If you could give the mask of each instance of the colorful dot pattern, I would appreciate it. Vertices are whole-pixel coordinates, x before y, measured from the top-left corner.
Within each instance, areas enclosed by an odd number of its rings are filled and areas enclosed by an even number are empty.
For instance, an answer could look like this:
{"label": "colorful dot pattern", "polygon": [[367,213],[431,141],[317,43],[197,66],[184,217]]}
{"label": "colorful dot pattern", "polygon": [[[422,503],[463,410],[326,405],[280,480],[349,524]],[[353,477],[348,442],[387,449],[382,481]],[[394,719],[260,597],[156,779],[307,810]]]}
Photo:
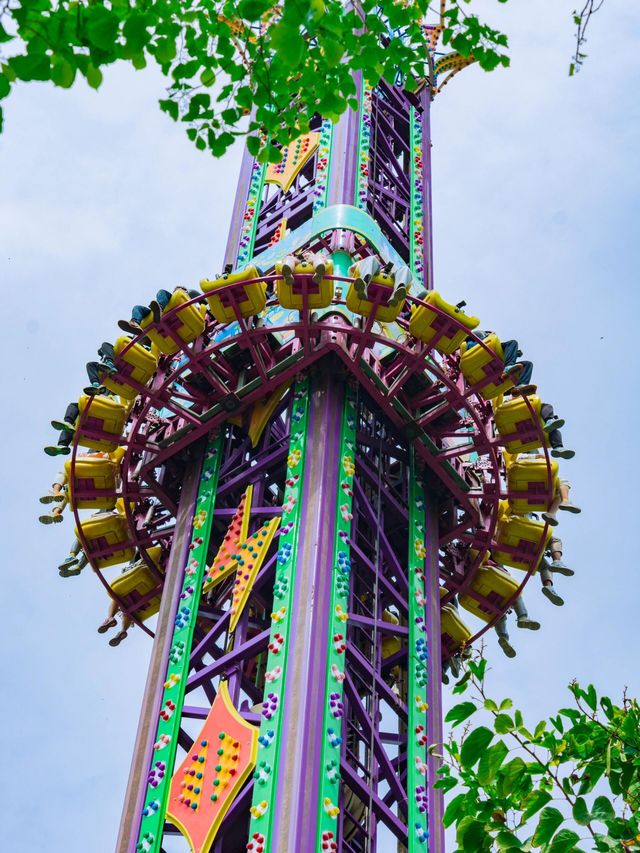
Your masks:
{"label": "colorful dot pattern", "polygon": [[372,88],[368,83],[363,83],[362,101],[361,105],[358,150],[358,157],[356,171],[355,206],[366,211],[367,203],[369,172],[372,114]]}
{"label": "colorful dot pattern", "polygon": [[412,456],[409,502],[409,585],[408,618],[409,622],[408,689],[408,779],[407,787],[408,801],[409,853],[428,851],[427,778],[427,760],[428,668],[429,641],[426,632],[426,607],[425,563],[427,552],[425,545],[426,529],[426,503],[424,489],[416,478],[415,465]]}
{"label": "colorful dot pattern", "polygon": [[336,824],[339,813],[339,777],[340,750],[343,713],[343,689],[346,645],[344,641],[347,627],[351,561],[350,556],[350,541],[352,518],[353,481],[355,472],[354,453],[356,437],[356,410],[353,392],[348,389],[342,419],[337,496],[337,508],[335,523],[332,582],[331,610],[329,618],[327,664],[323,726],[322,756],[319,764],[321,776],[319,783],[318,824],[315,846],[317,853],[327,850],[326,839],[337,832]]}
{"label": "colorful dot pattern", "polygon": [[423,127],[421,115],[415,107],[410,107],[410,148],[412,153],[410,183],[411,187],[410,216],[412,224],[410,246],[410,264],[417,287],[415,292],[424,286],[425,274],[424,254],[425,236],[424,176],[423,149]]}
{"label": "colorful dot pattern", "polygon": [[264,839],[260,846],[265,853],[272,849],[273,826],[273,804],[278,781],[279,754],[285,746],[281,743],[282,719],[288,661],[288,645],[290,633],[290,618],[295,582],[295,570],[300,518],[300,500],[304,479],[308,414],[308,380],[304,378],[297,381],[294,391],[291,413],[291,431],[280,539],[274,593],[277,604],[274,608],[266,670],[274,676],[267,682],[263,704],[263,711],[259,737],[258,766],[263,762],[274,770],[263,777],[263,784],[254,785],[249,838],[255,838],[257,834]]}
{"label": "colorful dot pattern", "polygon": [[175,761],[179,730],[195,624],[192,614],[197,612],[211,528],[221,455],[221,436],[216,436],[207,446],[200,482],[197,503],[199,510],[194,516],[192,539],[183,576],[182,591],[177,612],[157,728],[151,767],[148,771],[148,784],[141,820],[137,850],[147,853],[160,853],[165,815],[169,793],[171,774]]}
{"label": "colorful dot pattern", "polygon": [[325,207],[327,203],[329,170],[331,159],[331,153],[333,134],[333,123],[328,120],[324,120],[321,128],[317,159],[315,178],[314,198],[312,210],[315,213]]}
{"label": "colorful dot pattern", "polygon": [[240,231],[236,268],[242,268],[247,265],[253,254],[258,216],[258,210],[261,202],[266,170],[266,165],[254,161],[252,169],[242,225]]}

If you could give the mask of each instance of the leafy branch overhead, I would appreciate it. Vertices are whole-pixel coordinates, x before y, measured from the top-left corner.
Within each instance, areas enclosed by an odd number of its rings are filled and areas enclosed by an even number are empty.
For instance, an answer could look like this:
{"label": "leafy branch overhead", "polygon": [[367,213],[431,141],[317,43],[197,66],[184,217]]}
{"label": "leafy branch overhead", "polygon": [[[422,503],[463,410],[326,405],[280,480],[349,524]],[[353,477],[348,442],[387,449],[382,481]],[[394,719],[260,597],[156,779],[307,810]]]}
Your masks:
{"label": "leafy branch overhead", "polygon": [[[616,705],[607,697],[599,697],[591,684],[586,690],[574,682],[570,686],[573,704],[534,726],[527,726],[520,710],[514,710],[511,699],[495,700],[487,695],[485,684],[486,660],[470,661],[466,672],[454,688],[454,693],[468,695],[450,710],[445,718],[454,732],[444,747],[444,761],[437,786],[453,794],[444,814],[445,825],[455,827],[459,853],[479,853],[483,851],[540,851],[544,853],[579,853],[583,851],[640,851],[640,705],[624,696],[621,705]],[[460,739],[455,736],[456,727],[462,726]]]}
{"label": "leafy branch overhead", "polygon": [[507,37],[447,0],[360,0],[354,5],[338,0],[286,0],[275,5],[271,0],[43,0],[0,0],[0,100],[20,81],[48,81],[67,89],[81,76],[96,90],[101,84],[105,67],[123,61],[140,70],[154,59],[167,79],[167,94],[159,106],[174,119],[186,123],[188,136],[200,148],[220,157],[239,135],[249,134],[249,148],[265,159],[278,160],[280,146],[306,131],[315,112],[334,120],[357,101],[353,72],[361,70],[369,82],[402,80],[409,89],[416,88],[429,75],[427,23],[445,25],[443,42],[466,57],[471,54],[486,71],[506,63]]}

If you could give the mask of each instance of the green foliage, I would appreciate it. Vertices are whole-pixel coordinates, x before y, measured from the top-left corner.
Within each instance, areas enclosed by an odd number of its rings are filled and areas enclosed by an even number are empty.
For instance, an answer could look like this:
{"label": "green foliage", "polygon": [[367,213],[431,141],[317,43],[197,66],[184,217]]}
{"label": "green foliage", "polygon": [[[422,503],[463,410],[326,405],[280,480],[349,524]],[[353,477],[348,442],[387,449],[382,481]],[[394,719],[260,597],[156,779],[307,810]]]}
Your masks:
{"label": "green foliage", "polygon": [[486,660],[469,661],[467,670],[454,687],[454,694],[468,694],[446,714],[453,729],[476,714],[491,725],[465,726],[458,740],[453,732],[444,747],[444,761],[437,786],[452,793],[444,815],[444,825],[456,828],[457,853],[476,851],[539,851],[543,853],[579,853],[583,851],[640,851],[640,705],[624,696],[620,706],[607,697],[599,697],[593,684],[584,689],[574,681],[569,687],[575,706],[560,709],[558,713],[530,728],[525,725],[523,715],[508,698],[500,701],[485,694]]}
{"label": "green foliage", "polygon": [[[186,123],[188,136],[198,147],[220,157],[238,135],[249,135],[252,152],[261,151],[261,159],[277,160],[279,147],[307,130],[315,112],[334,120],[356,103],[352,73],[359,70],[372,85],[382,78],[395,82],[400,76],[411,90],[429,74],[427,31],[422,24],[431,0],[362,0],[358,12],[340,0],[215,0],[15,0],[0,0],[0,99],[5,98],[17,82],[47,81],[66,89],[81,77],[93,88],[100,88],[106,66],[123,61],[140,70],[155,60],[167,80],[167,94],[160,101],[161,108],[170,118]],[[448,0],[446,42],[465,56],[472,55],[485,70],[508,64],[506,36],[484,23],[475,15],[461,13],[454,0]]]}

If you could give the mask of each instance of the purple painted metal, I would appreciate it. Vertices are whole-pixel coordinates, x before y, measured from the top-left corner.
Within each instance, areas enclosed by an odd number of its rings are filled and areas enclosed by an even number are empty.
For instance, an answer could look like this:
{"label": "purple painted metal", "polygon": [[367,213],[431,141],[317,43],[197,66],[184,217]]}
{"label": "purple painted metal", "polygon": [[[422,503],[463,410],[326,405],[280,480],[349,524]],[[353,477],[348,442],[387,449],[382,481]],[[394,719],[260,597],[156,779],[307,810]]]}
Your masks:
{"label": "purple painted metal", "polygon": [[281,751],[274,821],[274,837],[279,838],[279,850],[301,851],[316,832],[318,788],[323,733],[317,722],[323,706],[328,642],[328,625],[331,596],[334,520],[338,511],[337,500],[340,431],[344,393],[343,380],[333,378],[326,372],[313,381],[311,389],[305,476],[301,506],[301,517],[296,568],[296,589],[292,612],[288,654],[294,665],[288,671],[281,741],[287,748]]}
{"label": "purple painted metal", "polygon": [[131,766],[116,849],[117,853],[135,853],[147,783],[146,770],[150,765],[165,676],[172,639],[172,628],[177,610],[191,532],[202,462],[203,447],[199,457],[194,459],[185,477],[177,516],[178,532],[173,541],[165,576],[165,584],[158,619],[159,629],[155,635]]}

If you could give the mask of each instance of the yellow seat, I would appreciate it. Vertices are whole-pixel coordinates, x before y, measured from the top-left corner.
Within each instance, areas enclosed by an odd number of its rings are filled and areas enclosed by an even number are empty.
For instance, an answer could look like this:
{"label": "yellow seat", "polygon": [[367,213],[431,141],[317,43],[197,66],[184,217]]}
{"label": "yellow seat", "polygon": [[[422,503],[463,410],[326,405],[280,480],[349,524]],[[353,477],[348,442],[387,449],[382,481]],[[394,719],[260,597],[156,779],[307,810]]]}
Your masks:
{"label": "yellow seat", "polygon": [[513,382],[509,380],[502,381],[500,377],[504,369],[504,357],[501,342],[495,333],[491,333],[481,342],[491,351],[489,352],[478,344],[470,346],[463,342],[461,346],[460,369],[468,384],[474,386],[485,383],[476,390],[485,400],[493,399],[513,387]]}
{"label": "yellow seat", "polygon": [[[66,461],[64,466],[69,486],[69,500],[72,507],[79,509],[91,508],[109,510],[115,506],[116,500],[115,490],[118,465],[106,454],[97,454],[76,458],[73,479],[71,476],[71,460]],[[96,496],[95,492],[101,492]]]}
{"label": "yellow seat", "polygon": [[530,512],[549,510],[550,504],[549,495],[554,496],[558,487],[558,462],[551,460],[550,475],[545,458],[523,458],[510,465],[507,470],[508,493],[529,492],[529,497],[509,496],[509,507],[512,514],[520,515]]}
{"label": "yellow seat", "polygon": [[[196,339],[204,330],[205,323],[206,309],[204,305],[192,304],[168,317],[169,312],[190,301],[191,297],[185,290],[176,288],[162,314],[165,324],[185,343],[189,343]],[[159,351],[168,355],[172,355],[179,351],[180,347],[172,337],[163,333],[156,329],[147,328],[153,323],[153,314],[150,314],[141,321],[140,326],[147,331],[147,335]]]}
{"label": "yellow seat", "polygon": [[[541,402],[539,396],[531,395],[526,398],[520,397],[514,397],[498,406],[495,412],[495,422],[499,435],[503,439],[506,450],[511,453],[520,453],[542,447],[545,434],[543,430],[544,424],[540,416]],[[526,404],[528,399],[532,409]]]}
{"label": "yellow seat", "polygon": [[[153,343],[151,351],[138,343],[133,344],[121,355],[122,351],[129,345],[132,339],[121,335],[114,344],[115,355],[120,357],[115,361],[119,371],[118,376],[128,377],[140,385],[145,386],[155,374],[158,360],[158,351]],[[116,394],[126,399],[132,400],[138,395],[138,391],[124,380],[113,378],[111,374],[101,374],[101,380],[104,386]]]}
{"label": "yellow seat", "polygon": [[[367,287],[367,298],[361,300],[352,282],[347,293],[346,302],[348,310],[365,317],[369,317],[374,308],[376,297],[380,296],[376,309],[375,319],[380,322],[390,323],[396,320],[404,304],[405,299],[394,306],[387,303],[393,293],[394,285],[394,276],[381,273],[373,277]],[[354,277],[358,277],[358,264],[353,270]]]}
{"label": "yellow seat", "polygon": [[[137,564],[114,579],[110,584],[112,590],[125,604],[130,612],[134,612],[137,618],[143,621],[158,613],[161,600],[161,590],[146,603],[140,611],[135,608],[136,603],[140,601],[160,586],[160,581],[157,576],[144,561]],[[148,549],[149,556],[156,567],[160,568],[160,558],[162,551],[161,546],[154,546]]]}
{"label": "yellow seat", "polygon": [[88,557],[92,558],[95,553],[103,550],[109,546],[120,546],[107,556],[95,557],[95,563],[99,569],[129,561],[136,551],[129,541],[129,535],[127,522],[124,516],[117,513],[106,512],[91,517],[81,522],[81,528],[88,545]]}
{"label": "yellow seat", "polygon": [[127,415],[127,410],[124,404],[112,397],[101,395],[91,397],[83,393],[78,402],[80,418],[91,400],[91,405],[82,426],[83,430],[99,431],[114,437],[112,438],[93,438],[85,435],[81,432],[78,437],[78,444],[89,449],[104,451],[114,451],[118,446],[118,441],[122,435]]}
{"label": "yellow seat", "polygon": [[[495,605],[497,609],[504,609],[519,587],[519,583],[501,567],[483,564],[478,567],[471,586],[473,591]],[[459,596],[459,605],[484,621],[488,622],[496,615],[494,611],[467,593]]]}
{"label": "yellow seat", "polygon": [[[454,306],[448,303],[435,291],[431,291],[424,298],[427,306],[421,306],[412,305],[409,330],[412,335],[423,342],[428,343],[435,339],[434,348],[439,352],[446,355],[453,354],[462,344],[467,336],[468,332],[479,325],[479,319],[465,314]],[[431,306],[444,312],[447,316],[436,313]]]}
{"label": "yellow seat", "polygon": [[441,633],[442,645],[449,655],[453,654],[463,646],[469,642],[472,636],[472,632],[460,617],[457,609],[453,604],[449,603],[441,607]]}
{"label": "yellow seat", "polygon": [[[266,283],[262,281],[245,282],[260,278],[260,273],[254,265],[245,269],[230,274],[226,274],[215,280],[202,279],[199,285],[205,294],[210,294],[207,299],[212,314],[218,322],[226,324],[237,320],[231,294],[242,317],[247,318],[263,311],[266,304]],[[231,284],[235,286],[219,294],[215,294],[220,288],[228,288]]]}
{"label": "yellow seat", "polygon": [[[306,289],[307,295],[307,308],[312,309],[324,308],[330,305],[333,297],[333,281],[322,278],[319,284],[315,284],[312,279],[314,272],[313,264],[302,260],[294,268],[295,279],[292,285],[288,285],[283,278],[277,278],[276,283],[277,298],[283,308],[300,310],[304,309],[303,298],[303,290]],[[333,274],[333,262],[327,258],[325,262],[327,276]],[[282,274],[282,263],[276,263],[276,274]]]}
{"label": "yellow seat", "polygon": [[[525,571],[532,568],[535,572],[552,535],[550,529],[544,534],[546,524],[537,520],[515,515],[508,514],[506,502],[501,501],[499,518],[496,530],[496,544],[492,549],[492,557],[498,562]],[[540,557],[534,561],[536,555],[540,550]]]}

